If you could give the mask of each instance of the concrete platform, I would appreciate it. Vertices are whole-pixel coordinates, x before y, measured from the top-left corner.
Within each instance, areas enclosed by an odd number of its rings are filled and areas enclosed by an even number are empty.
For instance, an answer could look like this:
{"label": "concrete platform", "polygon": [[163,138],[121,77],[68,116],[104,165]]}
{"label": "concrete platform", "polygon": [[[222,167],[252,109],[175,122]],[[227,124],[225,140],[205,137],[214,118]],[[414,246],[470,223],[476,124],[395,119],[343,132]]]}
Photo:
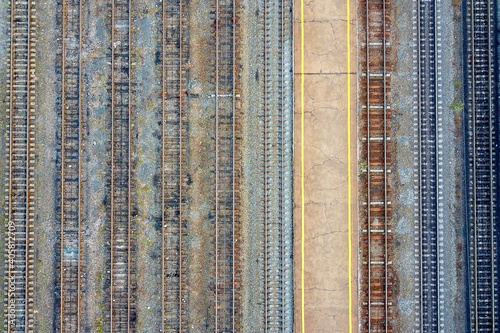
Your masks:
{"label": "concrete platform", "polygon": [[[304,54],[305,66],[302,74],[301,61],[301,0],[295,0],[295,185],[295,304],[296,332],[358,332],[357,278],[357,166],[356,85],[356,2],[350,0],[350,53],[348,51],[347,20],[347,0],[304,0]],[[305,187],[303,204],[301,189],[301,140],[302,136],[301,115],[301,81],[304,77],[304,183]],[[351,146],[350,161],[348,155],[349,125]],[[302,234],[302,206],[304,206],[304,234]],[[304,305],[302,301],[302,275],[304,279]],[[304,248],[304,269],[302,269],[302,241]],[[349,182],[349,162],[351,167],[351,178]],[[350,74],[350,91],[348,91],[348,78]],[[350,123],[348,104],[350,97]],[[350,54],[350,70],[347,63]],[[349,260],[349,247],[351,251],[351,260]],[[351,212],[351,218],[349,223],[349,208]]]}

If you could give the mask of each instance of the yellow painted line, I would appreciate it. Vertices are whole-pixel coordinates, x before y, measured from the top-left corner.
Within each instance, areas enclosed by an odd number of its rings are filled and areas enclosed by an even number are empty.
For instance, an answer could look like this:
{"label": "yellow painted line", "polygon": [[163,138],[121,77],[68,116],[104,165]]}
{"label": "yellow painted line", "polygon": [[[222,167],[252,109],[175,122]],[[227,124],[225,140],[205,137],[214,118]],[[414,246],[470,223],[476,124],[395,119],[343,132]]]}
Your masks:
{"label": "yellow painted line", "polygon": [[352,238],[352,224],[351,189],[351,82],[350,45],[350,0],[347,0],[347,71],[347,85],[348,95],[347,93],[348,101],[347,105],[348,111],[348,119],[347,123],[348,135],[348,248],[348,268],[349,290],[349,332],[352,333]]}
{"label": "yellow painted line", "polygon": [[304,37],[305,33],[304,28],[304,0],[301,0],[301,320],[302,328],[301,332],[305,333],[305,283],[304,279],[305,263],[305,248],[304,244],[305,240],[305,183],[304,179],[305,175],[304,156],[305,147],[304,146],[305,140],[304,121],[305,117],[304,102],[304,78],[305,66]]}

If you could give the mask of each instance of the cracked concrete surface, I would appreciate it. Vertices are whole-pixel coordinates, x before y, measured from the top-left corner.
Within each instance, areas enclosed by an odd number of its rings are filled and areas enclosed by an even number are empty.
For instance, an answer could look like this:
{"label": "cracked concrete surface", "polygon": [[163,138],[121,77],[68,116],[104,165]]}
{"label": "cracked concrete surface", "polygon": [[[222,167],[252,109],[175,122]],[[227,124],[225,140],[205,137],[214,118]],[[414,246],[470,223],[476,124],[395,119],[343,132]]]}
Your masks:
{"label": "cracked concrete surface", "polygon": [[[304,78],[305,88],[305,146],[305,269],[304,273],[305,293],[305,323],[307,332],[349,332],[348,225],[348,138],[347,123],[348,119],[347,62],[347,0],[304,0],[305,58]],[[296,332],[302,332],[301,275],[301,200],[300,185],[301,103],[300,99],[301,59],[300,0],[295,0],[295,161],[295,254]],[[357,331],[357,224],[356,117],[356,8],[353,0],[350,5],[351,81],[351,131],[352,221],[352,315],[353,331]]]}

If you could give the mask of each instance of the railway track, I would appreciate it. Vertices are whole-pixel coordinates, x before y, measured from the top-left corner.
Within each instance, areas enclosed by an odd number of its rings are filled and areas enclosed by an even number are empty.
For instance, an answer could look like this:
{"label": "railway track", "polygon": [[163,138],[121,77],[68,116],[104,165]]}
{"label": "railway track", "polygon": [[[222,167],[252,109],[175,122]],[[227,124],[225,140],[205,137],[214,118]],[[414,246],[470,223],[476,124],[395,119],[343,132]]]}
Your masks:
{"label": "railway track", "polygon": [[185,144],[186,138],[186,117],[185,113],[186,83],[186,78],[184,66],[188,58],[188,51],[183,29],[185,22],[184,1],[163,1],[163,94],[163,209],[163,226],[162,230],[163,242],[162,268],[163,274],[162,287],[163,303],[162,314],[163,318],[162,323],[163,327],[162,332],[179,332],[186,327],[185,313],[186,285],[185,273],[187,228],[184,216],[184,194],[186,186],[185,160],[186,152]]}
{"label": "railway track", "polygon": [[496,8],[491,0],[484,1],[469,1],[467,7],[467,93],[466,106],[468,113],[468,187],[469,258],[470,326],[471,332],[497,332],[499,327],[497,310],[498,304],[498,282],[496,257],[497,253],[497,236],[498,228],[495,222],[497,215],[497,172],[498,154],[496,150],[498,143],[497,131],[498,125],[496,84],[495,79],[497,65],[496,60],[496,40],[493,35],[496,26],[494,13]]}
{"label": "railway track", "polygon": [[238,227],[238,182],[237,173],[239,161],[235,154],[237,143],[237,129],[236,122],[238,117],[236,103],[236,24],[236,0],[216,0],[215,5],[215,127],[216,148],[215,177],[215,332],[236,332],[235,322],[236,302],[237,302],[236,277],[237,273],[235,264],[238,260],[238,256],[235,237]]}
{"label": "railway track", "polygon": [[[265,52],[262,68],[265,73],[264,159],[265,163],[265,243],[263,254],[265,261],[265,331],[293,332],[292,164],[293,88],[291,84],[293,71],[291,31],[293,15],[290,3],[276,0],[261,0],[264,5]],[[215,80],[215,215],[214,240],[215,250],[214,293],[215,297],[213,326],[217,332],[234,332],[241,328],[239,243],[240,239],[239,186],[241,172],[238,31],[238,0],[214,0]],[[9,312],[5,330],[11,332],[34,331],[33,295],[34,259],[33,237],[34,145],[34,17],[33,1],[18,0],[12,3],[11,36],[11,63],[9,105],[9,191],[8,277],[6,305]],[[162,109],[163,113],[162,190],[163,219],[162,234],[162,332],[178,332],[189,328],[185,303],[187,296],[187,220],[184,216],[185,192],[190,180],[186,170],[187,142],[187,76],[189,56],[184,30],[187,0],[165,0],[162,4],[163,31],[162,56]],[[131,0],[113,0],[111,4],[111,158],[109,250],[109,296],[109,317],[100,319],[105,331],[124,332],[136,330],[135,267],[134,256],[132,192],[132,105]],[[56,295],[58,321],[53,325],[58,331],[73,332],[83,330],[81,312],[85,309],[84,266],[82,262],[82,137],[83,133],[82,66],[83,2],[78,0],[63,0],[62,5],[62,85],[60,190],[61,227],[60,236],[60,296]]]}
{"label": "railway track", "polygon": [[291,145],[292,121],[290,110],[293,106],[291,98],[292,94],[291,78],[292,62],[288,55],[291,54],[291,44],[286,40],[291,32],[292,11],[289,3],[275,0],[265,0],[263,18],[264,34],[264,91],[263,101],[264,119],[264,195],[264,230],[265,240],[263,258],[264,256],[265,311],[264,326],[266,332],[293,332],[293,284],[291,255],[292,249],[291,229],[292,225],[292,191],[290,186],[291,182],[292,168],[290,157],[292,153]]}
{"label": "railway track", "polygon": [[82,111],[81,94],[82,79],[81,74],[82,23],[81,21],[82,3],[78,0],[65,0],[63,4],[63,12],[62,65],[62,136],[61,173],[61,234],[60,265],[61,269],[60,332],[80,332],[80,320],[81,280],[83,269],[81,262],[81,169],[80,164]]}
{"label": "railway track", "polygon": [[112,161],[111,184],[111,319],[111,332],[126,332],[134,330],[136,317],[134,293],[135,287],[135,279],[133,267],[133,234],[131,219],[131,111],[131,94],[132,90],[131,81],[131,0],[114,0],[112,4],[112,79],[111,83],[112,95]]}
{"label": "railway track", "polygon": [[366,21],[365,25],[364,56],[364,68],[362,68],[361,83],[362,116],[364,125],[362,129],[363,144],[366,158],[365,173],[366,194],[364,203],[367,208],[361,240],[362,260],[362,286],[363,291],[361,300],[362,312],[362,330],[368,332],[392,332],[392,287],[393,283],[392,272],[392,259],[390,250],[392,237],[390,224],[392,211],[390,194],[391,190],[388,181],[391,163],[391,152],[389,146],[391,127],[391,112],[389,95],[390,89],[390,64],[387,57],[390,46],[388,42],[390,35],[390,23],[389,18],[390,2],[386,0],[378,1],[368,0],[363,3],[365,10],[362,14]]}
{"label": "railway track", "polygon": [[442,319],[444,312],[444,299],[443,295],[444,283],[443,272],[441,268],[443,263],[443,193],[442,186],[443,182],[442,165],[442,116],[440,36],[439,1],[432,1],[422,0],[417,3],[418,9],[416,37],[417,43],[417,61],[418,85],[415,93],[417,97],[417,111],[415,115],[415,127],[418,132],[418,152],[415,163],[418,171],[417,184],[417,192],[418,203],[415,208],[415,213],[417,229],[416,243],[418,266],[417,286],[419,315],[416,321],[416,332],[430,331],[437,332],[444,330]]}
{"label": "railway track", "polygon": [[9,129],[8,172],[8,193],[6,205],[8,209],[8,220],[7,245],[6,252],[8,256],[7,267],[6,301],[5,305],[7,312],[5,327],[6,332],[34,332],[33,296],[34,258],[33,236],[34,220],[34,153],[35,143],[34,132],[35,100],[35,54],[36,30],[34,1],[27,0],[11,1],[10,40],[10,56],[8,104]]}

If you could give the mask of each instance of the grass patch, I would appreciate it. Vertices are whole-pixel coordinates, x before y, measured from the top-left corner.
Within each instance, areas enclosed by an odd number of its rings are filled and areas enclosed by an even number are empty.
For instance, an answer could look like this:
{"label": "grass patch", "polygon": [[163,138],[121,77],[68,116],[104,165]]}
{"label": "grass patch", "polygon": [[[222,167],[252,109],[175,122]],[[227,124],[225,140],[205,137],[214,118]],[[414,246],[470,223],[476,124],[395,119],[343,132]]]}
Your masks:
{"label": "grass patch", "polygon": [[450,106],[451,109],[457,114],[458,114],[463,111],[464,107],[464,102],[458,99],[456,99]]}
{"label": "grass patch", "polygon": [[105,321],[103,317],[99,318],[96,322],[96,328],[98,333],[103,333],[104,331],[105,325]]}

